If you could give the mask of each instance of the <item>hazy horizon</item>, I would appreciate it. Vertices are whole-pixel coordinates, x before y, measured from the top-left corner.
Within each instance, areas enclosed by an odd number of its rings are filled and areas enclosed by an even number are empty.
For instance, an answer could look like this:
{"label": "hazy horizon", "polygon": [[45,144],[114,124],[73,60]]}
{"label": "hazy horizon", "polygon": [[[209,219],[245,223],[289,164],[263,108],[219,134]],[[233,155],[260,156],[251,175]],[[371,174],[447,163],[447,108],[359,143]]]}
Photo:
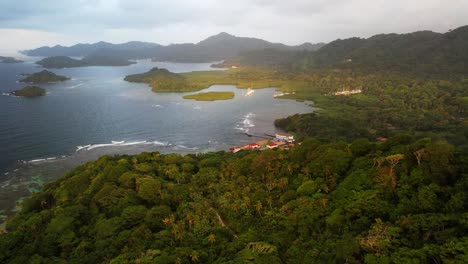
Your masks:
{"label": "hazy horizon", "polygon": [[59,45],[68,46],[80,43],[94,43],[100,41],[115,43],[122,43],[130,41],[144,41],[167,45],[173,43],[195,43],[220,32],[226,32],[235,36],[260,38],[272,42],[278,42],[290,45],[297,45],[307,42],[315,43],[332,41],[339,38],[360,37],[364,38],[383,33],[406,33],[423,30],[429,30],[441,33],[468,24],[468,2],[460,0],[451,1],[450,4],[442,0],[416,1],[409,2],[400,0],[390,2],[381,0],[374,1],[364,0],[334,0],[330,1],[318,0],[269,1],[261,0],[229,2],[220,4],[214,0],[184,1],[179,0],[167,1],[147,1],[105,0],[97,1],[85,0],[64,2],[53,0],[40,2],[28,0],[20,2],[0,2],[0,34],[2,38],[1,50],[13,51]]}

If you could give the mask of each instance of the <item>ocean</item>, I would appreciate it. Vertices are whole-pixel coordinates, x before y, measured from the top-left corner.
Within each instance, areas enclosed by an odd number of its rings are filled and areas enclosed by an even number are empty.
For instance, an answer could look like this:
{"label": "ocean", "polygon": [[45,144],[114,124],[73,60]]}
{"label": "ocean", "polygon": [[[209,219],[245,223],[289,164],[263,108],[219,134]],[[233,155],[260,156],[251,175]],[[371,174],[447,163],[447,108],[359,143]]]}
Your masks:
{"label": "ocean", "polygon": [[182,96],[191,93],[153,93],[147,84],[129,83],[123,80],[126,75],[145,72],[154,67],[165,68],[173,72],[184,72],[206,70],[212,70],[209,63],[200,64],[142,61],[130,66],[120,67],[88,67],[64,69],[52,69],[54,73],[72,78],[68,81],[54,84],[38,85],[47,90],[47,95],[36,98],[24,98],[9,96],[8,93],[26,85],[18,82],[24,75],[44,70],[33,62],[41,58],[27,58],[26,63],[14,64],[0,64],[0,218],[15,209],[15,201],[28,196],[33,192],[40,190],[42,185],[78,165],[107,154],[133,154],[145,151],[158,151],[162,153],[176,152],[180,154],[225,150],[232,146],[247,144],[257,139],[245,136],[245,132],[256,134],[273,133],[277,131],[273,123],[275,119],[298,113],[312,112],[313,108],[304,103],[288,100],[274,98],[275,88],[259,89],[251,96],[244,96],[246,90],[227,85],[215,85],[202,91],[231,91],[235,93],[234,100],[203,102],[183,99]]}

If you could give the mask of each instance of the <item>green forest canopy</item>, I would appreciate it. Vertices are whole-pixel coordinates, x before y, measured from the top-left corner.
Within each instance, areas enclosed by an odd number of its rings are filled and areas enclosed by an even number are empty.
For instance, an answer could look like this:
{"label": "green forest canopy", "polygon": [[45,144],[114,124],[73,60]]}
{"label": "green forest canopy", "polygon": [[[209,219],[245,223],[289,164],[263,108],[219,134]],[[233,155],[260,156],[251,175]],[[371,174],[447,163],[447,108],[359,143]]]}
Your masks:
{"label": "green forest canopy", "polygon": [[106,156],[76,168],[24,202],[22,211],[8,221],[6,234],[0,235],[0,262],[17,263],[247,263],[466,263],[468,254],[467,217],[468,157],[446,142],[427,138],[416,140],[408,135],[404,134],[391,138],[388,142],[377,144],[364,139],[355,140],[351,144],[308,139],[299,147],[290,151],[270,150],[261,152],[213,153],[182,156],[177,154],[142,153],[135,156]]}

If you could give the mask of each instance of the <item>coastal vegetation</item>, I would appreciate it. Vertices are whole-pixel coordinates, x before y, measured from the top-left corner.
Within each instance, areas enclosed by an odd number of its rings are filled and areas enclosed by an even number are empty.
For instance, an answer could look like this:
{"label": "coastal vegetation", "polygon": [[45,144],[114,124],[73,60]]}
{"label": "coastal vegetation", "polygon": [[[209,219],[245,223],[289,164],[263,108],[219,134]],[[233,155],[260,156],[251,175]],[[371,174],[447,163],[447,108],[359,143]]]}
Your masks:
{"label": "coastal vegetation", "polygon": [[147,83],[152,87],[152,91],[157,92],[183,92],[198,91],[209,87],[213,85],[235,85],[239,88],[250,88],[254,89],[280,86],[285,79],[279,76],[274,76],[278,74],[267,69],[253,68],[234,70],[198,71],[183,73],[173,73],[165,69],[154,68],[145,73],[126,76],[124,80],[131,82]]}
{"label": "coastal vegetation", "polygon": [[468,178],[468,156],[445,141],[427,138],[417,139],[407,133],[390,138],[386,143],[374,143],[364,138],[348,143],[307,138],[299,147],[289,150],[268,150],[260,152],[239,152],[235,154],[222,152],[181,156],[177,154],[142,153],[135,156],[105,156],[96,161],[79,166],[23,202],[21,211],[8,220],[6,233],[0,236],[0,263],[284,263],[466,263],[468,254],[466,217]]}
{"label": "coastal vegetation", "polygon": [[12,92],[10,93],[15,96],[28,97],[37,97],[45,95],[46,91],[45,89],[35,86],[27,86],[23,88]]}
{"label": "coastal vegetation", "polygon": [[235,95],[233,92],[202,92],[204,93],[200,93],[188,95],[183,96],[184,99],[193,99],[199,101],[207,101],[226,100],[233,99]]}
{"label": "coastal vegetation", "polygon": [[[254,88],[275,87],[286,95],[280,97],[305,101],[313,101],[313,106],[321,108],[312,114],[296,115],[276,121],[276,125],[284,130],[296,133],[301,138],[312,136],[336,141],[341,140],[351,141],[363,137],[373,140],[379,137],[388,137],[403,132],[408,132],[421,137],[428,136],[435,136],[446,139],[464,149],[468,149],[468,139],[465,132],[468,131],[468,123],[465,119],[468,108],[468,81],[462,78],[443,79],[439,78],[428,79],[423,77],[407,76],[400,74],[388,74],[377,72],[368,74],[351,70],[330,70],[294,72],[246,66],[239,69],[232,69],[221,71],[203,71],[178,74],[162,69],[154,69],[144,74],[127,76],[125,80],[149,83],[154,91],[170,91],[174,92],[197,91],[218,84],[235,85],[239,88]],[[336,91],[359,89],[362,93],[349,96],[334,96]]]}
{"label": "coastal vegetation", "polygon": [[[300,263],[468,263],[468,195],[468,133],[468,87],[466,61],[467,26],[445,34],[422,32],[403,35],[380,35],[367,39],[336,40],[315,52],[281,51],[265,49],[230,59],[237,67],[229,70],[196,72],[177,74],[164,69],[154,68],[146,73],[126,76],[125,81],[148,83],[155,92],[180,92],[197,91],[215,84],[228,84],[243,88],[275,87],[284,94],[281,98],[309,101],[320,109],[311,114],[296,115],[275,121],[276,126],[294,134],[302,143],[295,148],[231,153],[222,152],[181,155],[176,154],[144,153],[132,156],[106,156],[76,168],[24,201],[20,212],[8,219],[5,233],[0,236],[0,263]],[[337,95],[336,91],[360,90],[354,95]],[[201,93],[188,96],[193,99],[217,96]]]}
{"label": "coastal vegetation", "polygon": [[87,56],[80,60],[71,58],[66,56],[55,56],[46,58],[36,62],[36,64],[40,65],[45,68],[72,68],[76,67],[99,66],[127,66],[136,63],[129,60],[114,56],[108,56],[96,55],[94,56]]}
{"label": "coastal vegetation", "polygon": [[70,80],[70,78],[64,76],[58,75],[52,72],[45,70],[43,70],[43,71],[28,75],[27,77],[21,80],[20,81],[20,82],[27,83],[31,83],[35,84],[40,83],[53,83],[67,81],[65,80]]}

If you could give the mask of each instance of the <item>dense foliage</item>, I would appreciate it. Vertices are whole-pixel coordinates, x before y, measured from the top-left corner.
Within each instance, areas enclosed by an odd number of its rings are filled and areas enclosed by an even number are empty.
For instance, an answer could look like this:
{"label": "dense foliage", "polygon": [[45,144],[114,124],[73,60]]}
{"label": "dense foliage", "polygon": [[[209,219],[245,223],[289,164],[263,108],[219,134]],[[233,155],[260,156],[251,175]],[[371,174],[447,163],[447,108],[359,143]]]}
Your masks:
{"label": "dense foliage", "polygon": [[71,58],[66,56],[55,56],[46,58],[36,62],[36,64],[40,65],[46,68],[72,68],[76,67],[97,66],[127,66],[136,63],[117,56],[112,56],[94,55],[92,56],[87,56],[80,60]]}
{"label": "dense foliage", "polygon": [[185,99],[193,99],[199,101],[207,101],[226,100],[233,99],[235,95],[233,92],[203,92],[205,93],[201,93],[186,95],[182,97]]}
{"label": "dense foliage", "polygon": [[27,86],[23,88],[12,92],[11,94],[15,96],[28,97],[36,97],[45,95],[46,91],[45,89],[35,86]]}
{"label": "dense foliage", "polygon": [[[406,78],[402,76],[377,74],[370,75],[356,74],[348,72],[329,72],[307,74],[304,78],[309,84],[302,87],[296,86],[292,88],[296,93],[285,97],[315,101],[314,105],[324,109],[311,114],[297,115],[276,121],[276,125],[286,130],[291,131],[302,137],[313,136],[336,140],[343,139],[349,141],[357,138],[364,137],[374,140],[378,137],[388,137],[404,131],[419,135],[437,135],[448,140],[460,147],[468,149],[468,123],[466,118],[468,111],[468,82],[464,80],[459,81],[433,80],[414,78]],[[350,96],[336,96],[332,93],[343,89],[347,90],[354,89],[361,89],[363,93]]]}
{"label": "dense foliage", "polygon": [[465,192],[468,187],[468,155],[458,152],[446,142],[426,138],[416,141],[409,135],[400,135],[383,144],[370,143],[367,139],[359,139],[349,144],[343,142],[333,143],[311,139],[305,140],[300,147],[289,151],[271,150],[261,152],[215,153],[181,156],[177,154],[142,153],[136,156],[103,157],[96,161],[81,166],[70,172],[24,202],[22,211],[8,221],[6,234],[0,235],[0,262],[17,263],[212,263],[363,263],[466,263],[468,259],[468,198]]}
{"label": "dense foliage", "polygon": [[64,76],[58,75],[52,72],[45,70],[43,70],[43,71],[28,75],[28,76],[24,78],[19,82],[28,83],[52,83],[66,81],[66,80],[70,80],[70,78]]}
{"label": "dense foliage", "polygon": [[308,51],[269,49],[247,51],[227,59],[222,65],[227,66],[235,65],[263,67],[267,67],[296,72],[322,69],[349,69],[366,73],[385,72],[390,72],[416,76],[423,76],[432,78],[436,76],[445,78],[454,76],[458,77],[466,75],[468,71],[468,25],[443,34],[426,31],[417,32],[406,34],[380,34],[367,39],[355,38],[334,41],[315,51]]}

